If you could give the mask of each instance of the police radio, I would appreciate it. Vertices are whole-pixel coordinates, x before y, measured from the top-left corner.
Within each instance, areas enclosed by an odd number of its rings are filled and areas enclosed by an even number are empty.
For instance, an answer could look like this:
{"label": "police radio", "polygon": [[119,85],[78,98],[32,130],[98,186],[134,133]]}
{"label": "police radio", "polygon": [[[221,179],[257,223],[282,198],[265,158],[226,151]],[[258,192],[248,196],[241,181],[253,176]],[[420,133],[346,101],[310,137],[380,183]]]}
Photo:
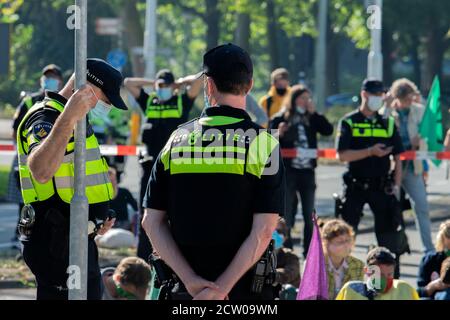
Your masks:
{"label": "police radio", "polygon": [[253,269],[253,278],[251,291],[258,294],[262,292],[264,285],[271,285],[274,283],[276,274],[276,257],[274,251],[274,241],[273,238],[270,242],[268,247],[261,258],[255,265]]}

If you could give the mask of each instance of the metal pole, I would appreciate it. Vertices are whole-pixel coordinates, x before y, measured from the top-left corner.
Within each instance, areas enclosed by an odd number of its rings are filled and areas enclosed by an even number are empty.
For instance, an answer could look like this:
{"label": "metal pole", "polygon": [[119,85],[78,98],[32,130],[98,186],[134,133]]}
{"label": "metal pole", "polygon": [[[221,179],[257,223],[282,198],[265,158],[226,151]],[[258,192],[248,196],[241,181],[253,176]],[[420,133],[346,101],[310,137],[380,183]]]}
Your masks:
{"label": "metal pole", "polygon": [[315,92],[317,109],[320,111],[323,110],[325,103],[325,96],[326,92],[325,88],[326,82],[326,42],[327,26],[328,4],[328,0],[320,0],[319,4],[318,23],[319,34],[317,39],[316,46],[315,73],[315,86],[314,90]]}
{"label": "metal pole", "polygon": [[[69,268],[75,268],[74,276],[79,276],[79,281],[75,281],[76,286],[71,286],[68,282],[69,294],[69,300],[86,300],[87,296],[87,286],[88,234],[88,201],[85,194],[85,176],[86,169],[85,165],[86,151],[86,117],[77,122],[75,130],[75,147],[74,170],[74,195],[71,202],[70,209],[70,243]],[[75,16],[80,18],[79,28],[75,28],[75,90],[86,84],[87,36],[87,0],[76,0],[75,3],[80,14]]]}
{"label": "metal pole", "polygon": [[144,56],[146,65],[145,72],[145,77],[150,78],[154,77],[155,73],[155,64],[156,52],[157,40],[156,23],[157,17],[156,13],[157,5],[157,0],[147,0],[146,5],[146,18],[145,22],[144,43]]}
{"label": "metal pole", "polygon": [[375,0],[371,2],[374,4],[368,8],[372,15],[371,19],[374,19],[371,21],[369,21],[369,27],[371,31],[371,48],[368,57],[368,66],[367,77],[373,79],[379,80],[383,80],[383,66],[382,43],[382,16],[383,0]]}

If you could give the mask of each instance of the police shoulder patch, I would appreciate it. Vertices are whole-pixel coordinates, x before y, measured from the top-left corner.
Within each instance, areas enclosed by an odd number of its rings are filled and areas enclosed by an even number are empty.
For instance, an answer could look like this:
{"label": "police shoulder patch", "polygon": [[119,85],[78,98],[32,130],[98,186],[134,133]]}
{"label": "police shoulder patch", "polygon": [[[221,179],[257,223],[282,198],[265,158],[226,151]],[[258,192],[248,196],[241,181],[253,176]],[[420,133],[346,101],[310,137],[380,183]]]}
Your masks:
{"label": "police shoulder patch", "polygon": [[35,124],[32,129],[32,135],[39,141],[46,137],[50,132],[53,126],[53,124],[48,122],[42,122]]}

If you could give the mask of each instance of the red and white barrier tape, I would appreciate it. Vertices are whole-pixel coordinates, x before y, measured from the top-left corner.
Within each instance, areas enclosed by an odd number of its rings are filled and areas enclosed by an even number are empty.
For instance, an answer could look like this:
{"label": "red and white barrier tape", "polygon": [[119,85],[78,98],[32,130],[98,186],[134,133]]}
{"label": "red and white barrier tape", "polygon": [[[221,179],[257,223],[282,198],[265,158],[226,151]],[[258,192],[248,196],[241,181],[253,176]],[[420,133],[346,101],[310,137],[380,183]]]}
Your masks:
{"label": "red and white barrier tape", "polygon": [[[332,159],[336,159],[337,153],[335,149],[282,149],[281,152],[283,158],[295,158],[298,156],[304,159],[315,159],[319,158]],[[406,151],[400,155],[400,159],[402,160],[450,160],[450,152],[438,152],[416,151]]]}
{"label": "red and white barrier tape", "polygon": [[[107,156],[137,156],[144,147],[142,146],[117,145],[101,145],[100,148],[102,155]],[[12,144],[0,144],[0,155],[15,155],[15,146]]]}
{"label": "red and white barrier tape", "polygon": [[[315,159],[319,158],[332,159],[336,159],[336,149],[300,149],[293,148],[291,149],[282,149],[281,152],[283,158],[295,158],[298,156],[305,159]],[[140,152],[144,150],[145,146],[119,145],[101,145],[100,148],[102,155],[107,156],[137,156]],[[450,160],[450,152],[435,152],[413,151],[407,151],[401,154],[401,160]],[[10,154],[15,155],[15,146],[12,144],[0,144],[0,155]]]}

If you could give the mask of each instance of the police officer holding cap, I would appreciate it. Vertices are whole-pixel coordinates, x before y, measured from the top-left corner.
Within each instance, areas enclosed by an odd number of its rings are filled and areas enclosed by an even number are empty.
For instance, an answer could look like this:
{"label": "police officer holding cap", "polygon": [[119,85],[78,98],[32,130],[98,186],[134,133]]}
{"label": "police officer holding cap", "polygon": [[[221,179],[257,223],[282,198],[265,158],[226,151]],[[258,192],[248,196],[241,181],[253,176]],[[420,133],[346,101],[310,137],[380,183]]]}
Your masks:
{"label": "police officer holding cap", "polygon": [[[74,192],[74,129],[77,122],[90,112],[107,114],[113,106],[122,109],[128,109],[119,94],[122,77],[121,73],[103,60],[97,59],[87,59],[87,84],[82,88],[74,92],[74,75],[70,79],[59,93],[48,91],[44,100],[34,105],[27,113],[18,128],[17,142],[21,188],[25,206],[22,211],[19,226],[23,248],[23,256],[26,263],[36,277],[37,285],[37,299],[51,299],[64,300],[68,298],[68,290],[66,285],[69,250],[70,203]],[[108,176],[108,166],[101,156],[98,143],[91,127],[88,122],[86,136],[86,194],[89,204],[89,218],[91,227],[88,244],[88,299],[101,299],[101,280],[98,262],[98,252],[94,239],[95,233],[102,234],[112,227],[114,220],[109,212],[109,203],[113,196],[113,189]]]}
{"label": "police officer holding cap", "polygon": [[145,212],[143,226],[149,237],[155,250],[181,281],[175,289],[173,299],[182,296],[199,300],[226,299],[236,300],[249,299],[273,299],[272,284],[276,269],[270,244],[279,216],[284,212],[284,168],[281,159],[278,141],[264,129],[252,122],[245,109],[246,96],[253,86],[253,66],[249,54],[234,44],[226,44],[210,50],[203,57],[204,70],[199,76],[204,76],[205,94],[207,107],[201,117],[180,126],[171,136],[158,157],[152,171],[144,201]]}
{"label": "police officer holding cap", "polygon": [[[344,174],[345,195],[341,215],[344,220],[357,230],[361,218],[364,205],[368,203],[374,215],[375,221],[375,232],[379,245],[387,247],[398,256],[408,250],[403,228],[403,222],[399,206],[400,190],[402,171],[400,160],[400,155],[404,150],[393,117],[385,118],[378,114],[378,110],[383,106],[386,89],[381,81],[368,79],[363,82],[361,94],[361,106],[356,110],[345,116],[340,122],[337,137],[337,148],[338,156],[341,161],[348,162],[348,172]],[[391,172],[392,157],[395,163],[394,171]],[[397,277],[399,272],[397,268]]]}

